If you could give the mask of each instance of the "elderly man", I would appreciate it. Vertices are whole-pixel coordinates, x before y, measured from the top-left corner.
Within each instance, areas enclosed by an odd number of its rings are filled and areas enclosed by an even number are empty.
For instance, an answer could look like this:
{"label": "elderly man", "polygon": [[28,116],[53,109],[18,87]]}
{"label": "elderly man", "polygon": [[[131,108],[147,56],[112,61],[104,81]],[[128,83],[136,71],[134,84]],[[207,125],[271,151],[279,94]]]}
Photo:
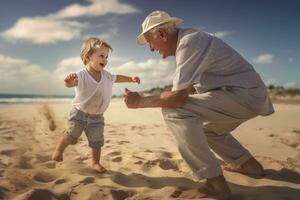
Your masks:
{"label": "elderly man", "polygon": [[175,55],[176,61],[176,70],[174,74],[172,91],[166,91],[156,96],[141,97],[138,93],[126,90],[125,99],[128,108],[162,107],[162,112],[166,123],[175,137],[180,153],[195,175],[200,179],[206,179],[206,187],[218,195],[220,199],[230,199],[231,193],[224,177],[219,163],[214,154],[215,153],[227,163],[223,169],[250,175],[263,175],[264,170],[260,163],[229,133],[242,123],[259,115],[267,116],[274,112],[272,104],[268,96],[265,85],[251,64],[224,42],[218,38],[208,33],[191,29],[182,29],[178,27],[184,20],[174,17],[163,11],[154,11],[147,16],[142,25],[143,31],[136,39],[139,44],[148,43],[151,51],[158,51],[162,58]]}

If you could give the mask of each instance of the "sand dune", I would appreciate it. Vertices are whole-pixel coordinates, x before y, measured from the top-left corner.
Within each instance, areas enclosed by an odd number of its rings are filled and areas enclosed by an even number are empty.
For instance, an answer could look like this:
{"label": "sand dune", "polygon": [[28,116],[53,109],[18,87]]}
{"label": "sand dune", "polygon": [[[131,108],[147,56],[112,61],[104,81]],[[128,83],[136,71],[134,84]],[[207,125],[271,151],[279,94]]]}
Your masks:
{"label": "sand dune", "polygon": [[[140,200],[187,199],[216,199],[212,196],[206,196],[195,190],[203,183],[194,180],[178,152],[173,138],[169,130],[165,126],[159,109],[127,110],[121,100],[115,99],[106,113],[105,145],[102,151],[101,163],[109,170],[104,174],[96,174],[90,169],[91,155],[84,134],[76,145],[67,148],[64,155],[64,162],[58,163],[51,160],[51,155],[59,138],[66,127],[66,120],[71,106],[67,104],[23,104],[2,106],[0,112],[0,199],[13,199],[22,200],[37,199],[41,200],[52,199],[64,200],[68,199],[81,200],[87,199]],[[244,124],[233,133],[261,162],[266,169],[266,176],[262,178],[252,177],[230,172],[224,172],[233,193],[233,199],[300,199],[300,108],[296,105],[275,104],[277,113],[267,118],[256,118]]]}

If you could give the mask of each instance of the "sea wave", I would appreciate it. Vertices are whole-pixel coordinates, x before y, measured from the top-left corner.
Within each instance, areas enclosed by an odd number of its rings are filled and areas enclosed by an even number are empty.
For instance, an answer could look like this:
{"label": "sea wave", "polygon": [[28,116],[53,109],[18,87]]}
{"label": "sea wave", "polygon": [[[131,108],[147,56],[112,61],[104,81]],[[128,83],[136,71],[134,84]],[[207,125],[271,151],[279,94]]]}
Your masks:
{"label": "sea wave", "polygon": [[58,102],[71,102],[72,100],[72,98],[0,98],[0,104],[4,104],[17,103],[44,103],[49,102],[53,103]]}

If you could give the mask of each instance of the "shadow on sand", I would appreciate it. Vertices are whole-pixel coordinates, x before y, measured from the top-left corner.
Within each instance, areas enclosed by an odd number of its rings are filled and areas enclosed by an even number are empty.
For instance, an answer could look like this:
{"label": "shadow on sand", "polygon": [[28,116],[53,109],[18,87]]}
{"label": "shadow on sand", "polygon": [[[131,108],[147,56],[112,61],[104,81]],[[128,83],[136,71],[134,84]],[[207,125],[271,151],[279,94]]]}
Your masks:
{"label": "shadow on sand", "polygon": [[[109,171],[112,181],[120,185],[127,187],[147,187],[153,189],[160,189],[168,186],[175,187],[179,190],[185,190],[194,189],[199,187],[204,183],[196,182],[188,178],[180,177],[151,177],[136,173],[132,173],[127,175],[120,172],[114,171]],[[255,186],[253,187],[234,184],[229,182],[229,187],[231,188],[233,195],[232,199],[236,200],[257,199],[272,199],[276,196],[276,199],[298,199],[300,195],[300,190],[288,187],[280,186]],[[295,172],[288,170],[289,171],[283,170],[278,171],[272,170],[268,170],[266,178],[270,179],[286,181],[295,183],[299,183],[299,173],[295,178]],[[177,197],[180,198],[180,195]]]}
{"label": "shadow on sand", "polygon": [[300,184],[300,174],[297,172],[290,170],[291,169],[282,168],[281,170],[267,169],[265,171],[266,176],[264,178],[280,181],[290,182],[291,183]]}

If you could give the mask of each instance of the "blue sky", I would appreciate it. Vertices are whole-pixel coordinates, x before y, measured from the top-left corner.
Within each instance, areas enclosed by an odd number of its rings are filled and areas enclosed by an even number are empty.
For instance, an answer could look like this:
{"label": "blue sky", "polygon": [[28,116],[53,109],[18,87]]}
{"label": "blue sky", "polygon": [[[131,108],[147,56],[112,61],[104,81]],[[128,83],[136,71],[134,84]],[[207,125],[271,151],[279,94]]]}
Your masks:
{"label": "blue sky", "polygon": [[157,53],[150,52],[148,46],[138,46],[134,40],[141,30],[141,24],[146,16],[154,10],[164,10],[175,16],[184,19],[183,28],[194,28],[215,34],[234,48],[250,62],[260,74],[266,84],[282,85],[289,88],[300,87],[300,41],[298,36],[300,32],[300,14],[298,1],[254,0],[249,1],[243,0],[185,0],[86,0],[79,1],[69,0],[60,1],[52,0],[2,0],[0,10],[0,93],[53,94],[73,94],[73,90],[64,88],[62,80],[66,73],[77,71],[83,67],[79,56],[81,41],[90,36],[98,36],[109,42],[113,46],[113,51],[110,55],[107,70],[113,73],[128,75],[139,75],[142,79],[142,85],[126,84],[115,84],[113,94],[120,94],[127,87],[133,90],[142,90],[164,85],[171,84],[172,76],[175,69],[174,56],[163,60]]}

